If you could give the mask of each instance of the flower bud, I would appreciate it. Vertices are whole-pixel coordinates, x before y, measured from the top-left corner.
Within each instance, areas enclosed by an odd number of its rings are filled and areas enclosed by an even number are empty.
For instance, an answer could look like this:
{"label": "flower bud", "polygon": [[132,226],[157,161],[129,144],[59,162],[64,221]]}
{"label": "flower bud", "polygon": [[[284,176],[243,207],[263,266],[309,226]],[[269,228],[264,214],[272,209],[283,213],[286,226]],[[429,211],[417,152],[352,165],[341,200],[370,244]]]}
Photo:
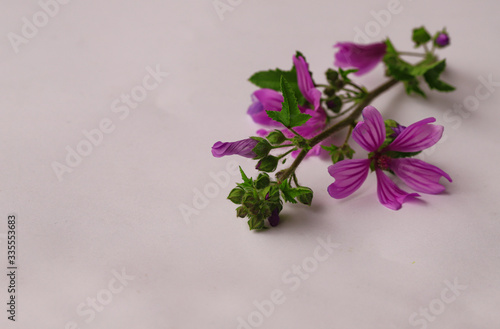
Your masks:
{"label": "flower bud", "polygon": [[325,74],[326,74],[326,77],[329,83],[332,84],[336,81],[337,81],[339,76],[338,72],[332,69],[328,69]]}
{"label": "flower bud", "polygon": [[301,187],[301,189],[305,189],[309,190],[309,191],[305,193],[298,196],[297,199],[300,203],[305,204],[310,206],[312,202],[313,196],[313,191],[309,188],[305,187]]}
{"label": "flower bud", "polygon": [[245,206],[241,206],[236,209],[237,215],[237,217],[242,218],[246,217],[248,215],[248,211]]}
{"label": "flower bud", "polygon": [[234,203],[237,204],[241,204],[242,202],[243,197],[245,193],[244,190],[238,187],[233,189],[232,189],[227,198],[228,199]]}
{"label": "flower bud", "polygon": [[340,110],[342,106],[342,101],[340,97],[336,96],[333,97],[328,99],[326,103],[327,107],[335,113],[338,113]]}
{"label": "flower bud", "polygon": [[256,169],[261,171],[268,172],[273,172],[277,167],[279,160],[277,157],[270,155],[265,157],[258,162],[256,166]]}
{"label": "flower bud", "polygon": [[330,97],[334,96],[336,92],[336,88],[331,86],[329,86],[324,89],[324,94],[328,96],[329,97]]}
{"label": "flower bud", "polygon": [[287,139],[285,135],[280,131],[278,130],[274,130],[267,136],[267,140],[272,144],[274,145],[278,145],[282,143]]}
{"label": "flower bud", "polygon": [[270,185],[270,180],[269,176],[265,173],[260,173],[255,183],[255,187],[260,190],[265,188]]}
{"label": "flower bud", "polygon": [[252,137],[250,138],[258,142],[257,143],[253,148],[252,150],[255,154],[255,157],[252,159],[260,159],[266,157],[269,153],[272,148],[272,147],[266,139],[258,137]]}
{"label": "flower bud", "polygon": [[434,43],[436,47],[441,48],[448,46],[450,42],[450,40],[449,36],[446,31],[442,31],[437,33],[434,38]]}

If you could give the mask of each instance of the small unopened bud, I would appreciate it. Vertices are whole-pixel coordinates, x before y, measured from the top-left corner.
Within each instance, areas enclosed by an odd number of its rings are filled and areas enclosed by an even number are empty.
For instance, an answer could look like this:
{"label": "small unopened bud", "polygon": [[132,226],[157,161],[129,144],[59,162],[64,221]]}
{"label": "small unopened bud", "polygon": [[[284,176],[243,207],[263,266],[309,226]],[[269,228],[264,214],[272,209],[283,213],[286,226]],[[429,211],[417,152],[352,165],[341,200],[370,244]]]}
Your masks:
{"label": "small unopened bud", "polygon": [[241,206],[236,209],[237,215],[237,217],[242,218],[246,217],[248,213],[248,211],[246,207],[242,206]]}
{"label": "small unopened bud", "polygon": [[272,144],[274,145],[278,145],[282,143],[287,139],[285,135],[280,131],[278,130],[274,130],[267,136],[267,140]]}
{"label": "small unopened bud", "polygon": [[307,189],[310,190],[306,193],[302,194],[297,197],[297,200],[302,203],[310,206],[312,202],[313,196],[313,192],[311,189],[304,187],[300,187],[303,189]]}
{"label": "small unopened bud", "polygon": [[342,101],[340,97],[336,96],[333,97],[328,99],[326,103],[327,107],[334,112],[337,113],[339,112],[342,106]]}
{"label": "small unopened bud", "polygon": [[245,193],[244,190],[238,187],[231,190],[227,198],[231,201],[236,204],[241,204],[242,202],[243,197]]}
{"label": "small unopened bud", "polygon": [[434,44],[437,46],[435,47],[442,48],[448,46],[450,43],[450,39],[448,34],[446,34],[448,33],[444,31],[442,32],[437,33],[434,39]]}
{"label": "small unopened bud", "polygon": [[338,72],[332,69],[328,69],[325,74],[326,74],[326,77],[329,83],[332,84],[336,81],[338,80],[338,76],[339,76]]}
{"label": "small unopened bud", "polygon": [[256,188],[260,190],[266,188],[270,183],[270,179],[268,175],[264,173],[260,173],[255,183]]}
{"label": "small unopened bud", "polygon": [[277,167],[279,160],[277,157],[270,155],[263,158],[257,163],[256,168],[258,170],[266,172],[273,172]]}

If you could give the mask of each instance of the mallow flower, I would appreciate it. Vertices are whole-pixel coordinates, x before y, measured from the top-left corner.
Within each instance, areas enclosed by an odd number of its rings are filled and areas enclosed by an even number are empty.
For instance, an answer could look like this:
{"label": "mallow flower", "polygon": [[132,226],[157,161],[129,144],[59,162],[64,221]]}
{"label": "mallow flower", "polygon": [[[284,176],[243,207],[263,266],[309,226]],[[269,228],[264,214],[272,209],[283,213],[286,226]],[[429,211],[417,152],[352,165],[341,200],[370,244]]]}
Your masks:
{"label": "mallow flower", "polygon": [[406,127],[398,126],[396,130],[397,135],[389,145],[383,146],[386,136],[386,129],[383,118],[376,108],[369,106],[364,109],[362,114],[364,121],[359,122],[353,130],[352,137],[360,146],[370,153],[368,159],[352,159],[340,161],[328,168],[330,175],[336,179],[328,188],[329,195],[337,199],[344,198],[352,194],[360,187],[367,177],[370,167],[376,172],[377,182],[377,192],[379,201],[388,208],[395,210],[400,209],[403,203],[410,198],[421,196],[416,193],[409,193],[401,190],[383,171],[391,171],[407,185],[417,192],[436,194],[445,190],[444,186],[439,183],[440,177],[445,177],[448,181],[452,181],[449,175],[437,167],[418,159],[395,157],[397,152],[411,153],[421,151],[434,145],[440,140],[444,128],[439,125],[432,125],[436,118],[424,119]]}
{"label": "mallow flower", "polygon": [[375,43],[365,45],[352,43],[353,42],[339,42],[333,46],[339,48],[338,52],[335,55],[335,60],[334,65],[343,69],[354,68],[359,70],[354,75],[362,75],[373,69],[383,58],[386,52],[386,46],[385,42]]}
{"label": "mallow flower", "polygon": [[[303,125],[299,127],[293,129],[304,138],[311,138],[317,135],[325,128],[326,124],[327,115],[324,109],[320,106],[321,98],[321,92],[315,87],[311,76],[309,72],[308,64],[302,56],[294,56],[293,60],[297,75],[297,81],[299,89],[304,97],[313,107],[313,109],[298,105],[301,112],[311,115],[311,118]],[[256,91],[251,95],[252,102],[247,112],[256,123],[270,127],[283,127],[281,124],[273,120],[268,116],[266,111],[281,111],[283,96],[278,92],[274,90],[264,88]],[[308,155],[319,155],[322,151],[321,145],[319,144],[309,151]],[[284,127],[282,131],[287,138],[291,138],[295,135]],[[266,136],[269,131],[264,129],[259,129],[256,133],[260,136]],[[300,151],[294,151],[291,156],[296,156]]]}
{"label": "mallow flower", "polygon": [[231,155],[238,155],[249,158],[253,158],[256,157],[256,153],[253,150],[258,143],[258,141],[251,138],[246,139],[234,142],[221,142],[219,141],[214,144],[212,148],[212,155],[215,157],[221,157]]}

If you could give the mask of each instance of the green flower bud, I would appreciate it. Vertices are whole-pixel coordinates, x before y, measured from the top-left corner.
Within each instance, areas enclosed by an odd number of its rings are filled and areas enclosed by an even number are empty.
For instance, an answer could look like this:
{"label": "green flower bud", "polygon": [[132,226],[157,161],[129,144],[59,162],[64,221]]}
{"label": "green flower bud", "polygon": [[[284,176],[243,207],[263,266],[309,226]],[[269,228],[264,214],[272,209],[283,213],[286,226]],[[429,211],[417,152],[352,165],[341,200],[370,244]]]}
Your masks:
{"label": "green flower bud", "polygon": [[335,113],[338,113],[340,110],[342,106],[342,101],[340,97],[336,96],[329,98],[326,103],[327,107]]}
{"label": "green flower bud", "polygon": [[251,208],[259,204],[260,203],[259,199],[254,196],[253,193],[254,192],[247,192],[243,197],[241,202],[245,207],[250,208]]}
{"label": "green flower bud", "polygon": [[269,175],[268,175],[265,173],[260,173],[255,183],[256,188],[260,190],[265,188],[270,185],[270,180]]}
{"label": "green flower bud", "polygon": [[325,74],[326,74],[326,77],[329,83],[332,84],[336,81],[337,81],[339,76],[338,72],[332,69],[328,69]]}
{"label": "green flower bud", "polygon": [[286,140],[287,140],[286,136],[280,131],[278,130],[274,130],[267,136],[267,140],[272,144],[274,145],[278,145],[282,143]]}
{"label": "green flower bud", "polygon": [[243,197],[245,193],[244,190],[238,187],[231,190],[227,198],[228,199],[234,203],[237,204],[241,204],[242,202]]}
{"label": "green flower bud", "polygon": [[341,90],[345,85],[344,81],[342,80],[337,80],[333,85],[333,87],[337,90]]}
{"label": "green flower bud", "polygon": [[305,187],[301,187],[301,189],[305,189],[309,190],[309,191],[305,193],[298,196],[297,199],[299,202],[310,206],[312,202],[313,196],[313,191],[309,188]]}
{"label": "green flower bud", "polygon": [[272,148],[272,147],[266,139],[258,137],[250,137],[253,139],[259,142],[257,144],[252,150],[256,155],[253,159],[260,159],[266,157],[269,153]]}
{"label": "green flower bud", "polygon": [[336,91],[337,90],[333,87],[329,86],[324,89],[324,94],[328,96],[329,97],[331,97],[335,95]]}
{"label": "green flower bud", "polygon": [[241,206],[236,209],[237,215],[237,217],[242,218],[246,217],[248,215],[248,211],[246,207],[242,206]]}
{"label": "green flower bud", "polygon": [[267,228],[265,226],[264,220],[260,218],[252,218],[246,223],[248,223],[250,230],[259,230]]}
{"label": "green flower bud", "polygon": [[277,157],[270,155],[265,157],[258,162],[256,166],[256,169],[261,171],[268,172],[273,172],[277,167],[279,160]]}

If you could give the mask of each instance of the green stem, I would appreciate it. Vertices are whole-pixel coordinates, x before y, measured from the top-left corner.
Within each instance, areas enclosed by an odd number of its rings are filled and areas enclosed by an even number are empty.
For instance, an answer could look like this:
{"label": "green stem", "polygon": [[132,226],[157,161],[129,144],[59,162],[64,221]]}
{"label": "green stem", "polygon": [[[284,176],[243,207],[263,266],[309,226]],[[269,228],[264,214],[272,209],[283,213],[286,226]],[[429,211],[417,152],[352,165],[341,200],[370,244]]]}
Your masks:
{"label": "green stem", "polygon": [[274,149],[288,147],[296,146],[293,144],[284,144],[282,145],[277,145],[271,147]]}
{"label": "green stem", "polygon": [[415,56],[420,57],[424,57],[427,55],[425,54],[413,52],[399,51],[398,54],[401,55]]}
{"label": "green stem", "polygon": [[348,144],[349,139],[351,136],[354,126],[352,123],[349,127],[349,130],[345,140],[343,144],[344,147],[347,143]]}
{"label": "green stem", "polygon": [[294,129],[290,127],[291,128],[288,128],[291,132],[298,136],[299,136],[303,137],[298,133],[294,130]]}
{"label": "green stem", "polygon": [[360,87],[352,82],[347,82],[347,84],[355,88],[360,91],[361,94],[364,94],[365,92],[365,90],[364,90]]}
{"label": "green stem", "polygon": [[278,156],[278,159],[280,159],[284,157],[292,152],[296,150],[296,148],[292,148],[294,149],[291,149],[284,153]]}
{"label": "green stem", "polygon": [[[366,94],[365,98],[359,103],[357,105],[356,109],[347,117],[341,121],[323,131],[323,132],[308,140],[309,145],[311,148],[336,132],[345,127],[353,124],[362,112],[364,108],[368,105],[377,97],[398,83],[398,80],[392,79]],[[308,151],[309,150],[302,149],[294,161],[278,178],[278,184],[285,180],[291,175],[292,175],[305,157]]]}

